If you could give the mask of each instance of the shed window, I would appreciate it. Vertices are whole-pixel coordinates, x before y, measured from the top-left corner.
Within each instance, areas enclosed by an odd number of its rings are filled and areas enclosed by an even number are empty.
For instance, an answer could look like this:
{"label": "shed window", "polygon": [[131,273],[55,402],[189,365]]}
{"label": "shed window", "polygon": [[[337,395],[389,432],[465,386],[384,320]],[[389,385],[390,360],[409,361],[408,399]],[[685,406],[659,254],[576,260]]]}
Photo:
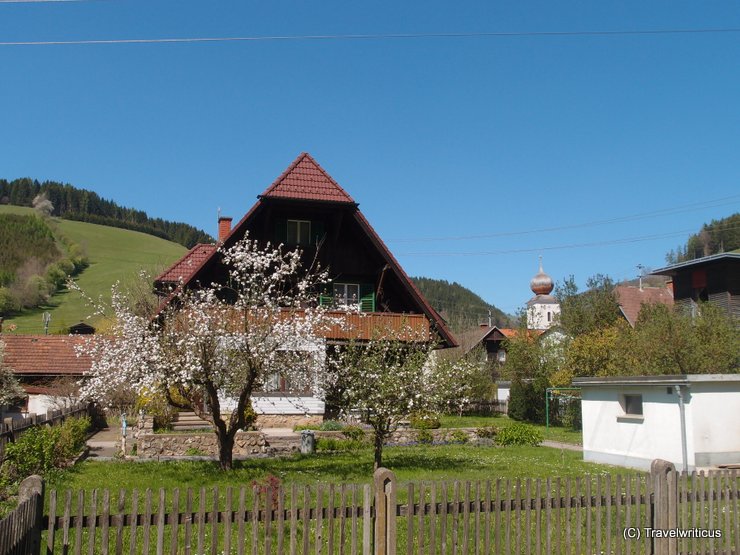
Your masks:
{"label": "shed window", "polygon": [[309,245],[311,237],[311,222],[304,220],[287,220],[287,244],[292,245]]}
{"label": "shed window", "polygon": [[643,416],[643,408],[642,395],[638,394],[627,394],[623,396],[622,407],[626,415],[630,415]]}

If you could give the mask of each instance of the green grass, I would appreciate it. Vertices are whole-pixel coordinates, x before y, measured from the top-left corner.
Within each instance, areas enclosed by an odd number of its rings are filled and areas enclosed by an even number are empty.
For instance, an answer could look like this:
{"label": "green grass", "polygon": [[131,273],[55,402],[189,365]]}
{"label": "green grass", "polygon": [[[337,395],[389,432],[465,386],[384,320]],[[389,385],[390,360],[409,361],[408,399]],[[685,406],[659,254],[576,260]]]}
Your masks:
{"label": "green grass", "polygon": [[[139,232],[81,222],[52,218],[50,224],[54,230],[83,248],[91,264],[75,279],[80,287],[93,298],[109,298],[112,284],[119,280],[123,283],[134,278],[142,269],[155,275],[184,254],[186,249],[181,245]],[[43,333],[42,314],[46,311],[51,312],[50,332],[55,332],[86,319],[91,310],[79,294],[63,291],[51,297],[49,304],[5,320],[17,325],[16,333]],[[30,208],[2,205],[0,213],[30,214],[34,210]]]}
{"label": "green grass", "polygon": [[[443,428],[449,428],[470,427],[475,428],[487,426],[495,426],[501,428],[509,426],[517,422],[510,419],[506,416],[490,417],[462,416],[440,416],[440,423]],[[536,425],[532,425],[541,431],[545,440],[554,441],[577,445],[582,445],[582,435],[581,431],[575,431],[567,428],[552,426],[548,429],[544,426]]]}
{"label": "green grass", "polygon": [[[276,459],[272,458],[237,461],[232,472],[221,472],[215,463],[202,461],[136,462],[103,462],[87,461],[52,476],[47,484],[50,489],[68,489],[119,488],[130,489],[240,486],[273,474],[281,479],[283,483],[313,484],[317,482],[329,482],[370,483],[372,475],[372,453],[369,449],[345,453],[329,453]],[[550,476],[571,477],[615,471],[615,467],[584,462],[581,453],[543,447],[480,447],[464,445],[418,446],[388,448],[384,450],[384,465],[394,471],[401,482],[424,480],[478,480],[502,478],[545,478]]]}

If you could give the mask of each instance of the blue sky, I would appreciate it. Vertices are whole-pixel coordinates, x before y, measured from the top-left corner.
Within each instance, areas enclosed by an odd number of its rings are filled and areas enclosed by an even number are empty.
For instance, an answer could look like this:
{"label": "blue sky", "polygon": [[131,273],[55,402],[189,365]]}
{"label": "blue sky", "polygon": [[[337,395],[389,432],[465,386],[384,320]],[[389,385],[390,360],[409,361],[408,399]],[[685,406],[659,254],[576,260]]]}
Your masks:
{"label": "blue sky", "polygon": [[[159,217],[188,222],[215,234],[217,208],[237,219],[301,151],[309,151],[352,196],[409,274],[458,281],[509,313],[516,311],[531,295],[528,285],[542,253],[545,268],[557,281],[572,273],[580,284],[597,272],[619,279],[635,277],[638,264],[656,268],[664,265],[664,255],[704,223],[740,210],[740,31],[637,35],[589,35],[339,40],[281,40],[213,43],[0,46],[0,178],[28,177],[68,182]],[[504,2],[188,1],[89,0],[82,2],[0,2],[0,42],[111,39],[322,35],[722,29],[740,28],[740,5],[736,1]]]}

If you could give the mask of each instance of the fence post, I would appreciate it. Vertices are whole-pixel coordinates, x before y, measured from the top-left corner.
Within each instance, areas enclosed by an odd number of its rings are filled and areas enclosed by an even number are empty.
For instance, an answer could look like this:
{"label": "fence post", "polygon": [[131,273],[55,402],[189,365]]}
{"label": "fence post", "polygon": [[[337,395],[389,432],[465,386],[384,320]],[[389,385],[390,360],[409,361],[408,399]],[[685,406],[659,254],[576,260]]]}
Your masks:
{"label": "fence post", "polygon": [[[651,463],[651,473],[654,495],[654,503],[653,520],[650,526],[656,530],[672,530],[677,528],[678,518],[678,495],[677,486],[678,482],[674,464],[664,460],[656,459]],[[653,552],[657,555],[670,555],[677,552],[677,539],[672,537],[666,538],[653,538]]]}
{"label": "fence post", "polygon": [[396,512],[397,484],[395,474],[388,469],[380,467],[373,474],[375,494],[375,531],[374,535],[375,555],[396,555]]}
{"label": "fence post", "polygon": [[43,524],[44,499],[45,485],[43,479],[37,475],[32,475],[23,480],[19,486],[18,495],[18,505],[30,500],[32,502],[33,512],[32,516],[33,520],[32,528],[28,531],[26,543],[28,549],[27,553],[34,554],[40,553]]}

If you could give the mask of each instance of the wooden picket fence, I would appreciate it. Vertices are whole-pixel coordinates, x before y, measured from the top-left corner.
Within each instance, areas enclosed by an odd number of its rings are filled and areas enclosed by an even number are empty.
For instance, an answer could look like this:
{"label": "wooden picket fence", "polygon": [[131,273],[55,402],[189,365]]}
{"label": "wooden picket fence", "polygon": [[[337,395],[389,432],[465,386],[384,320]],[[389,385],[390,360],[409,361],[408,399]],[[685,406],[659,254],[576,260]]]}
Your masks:
{"label": "wooden picket fence", "polygon": [[42,535],[41,525],[42,521],[44,497],[43,492],[43,480],[38,476],[32,476],[22,482],[19,489],[19,505],[10,515],[0,521],[0,555],[17,555],[38,554],[40,550],[40,543]]}
{"label": "wooden picket fence", "polygon": [[[617,553],[621,554],[736,553],[740,550],[740,475],[737,470],[687,474],[676,472],[669,463],[654,464],[651,474],[598,475],[568,478],[438,482],[416,482],[399,485],[391,470],[378,469],[372,485],[328,484],[283,486],[276,481],[237,488],[211,488],[112,492],[108,490],[49,492],[47,513],[43,518],[42,554],[151,554],[313,554],[478,554],[483,553],[572,554]],[[651,538],[648,529],[684,531],[685,538]]]}

